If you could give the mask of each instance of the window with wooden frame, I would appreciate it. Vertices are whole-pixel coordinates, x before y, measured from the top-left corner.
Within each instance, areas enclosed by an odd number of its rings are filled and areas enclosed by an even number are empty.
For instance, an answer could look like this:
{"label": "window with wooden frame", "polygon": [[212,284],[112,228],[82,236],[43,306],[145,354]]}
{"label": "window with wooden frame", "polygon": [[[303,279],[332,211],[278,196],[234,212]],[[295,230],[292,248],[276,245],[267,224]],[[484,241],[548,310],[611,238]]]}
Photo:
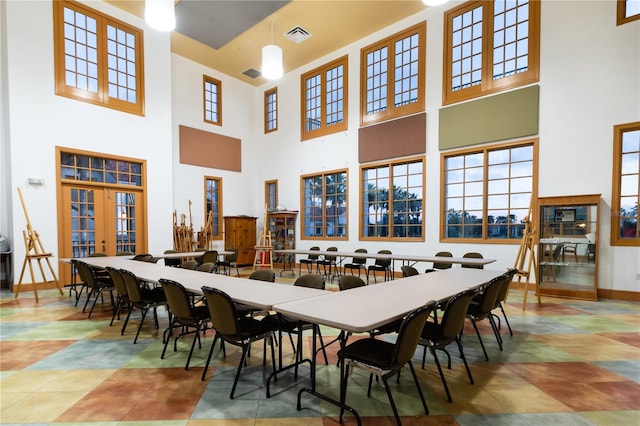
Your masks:
{"label": "window with wooden frame", "polygon": [[278,130],[278,106],[277,91],[277,87],[271,89],[264,92],[264,134],[269,133]]}
{"label": "window with wooden frame", "polygon": [[222,86],[221,81],[205,75],[203,77],[203,91],[204,113],[204,121],[208,123],[221,126],[222,124],[222,105],[221,101],[222,97]]}
{"label": "window with wooden frame", "polygon": [[625,24],[640,19],[640,0],[617,0],[617,25]]}
{"label": "window with wooden frame", "polygon": [[443,207],[441,224],[441,240],[451,241],[476,241],[489,242],[521,240],[525,226],[524,219],[528,215],[532,197],[537,192],[537,142],[529,140],[510,144],[443,154],[441,158],[442,182],[441,204]]}
{"label": "window with wooden frame", "polygon": [[540,0],[505,0],[483,1],[466,1],[459,6],[445,12],[444,19],[444,59],[443,104],[446,105],[537,82],[539,78]]}
{"label": "window with wooden frame", "polygon": [[638,211],[638,205],[640,201],[640,121],[616,126],[614,128],[613,186],[611,208],[611,245],[624,246],[640,246],[640,231],[638,225],[640,218]]}
{"label": "window with wooden frame", "polygon": [[348,102],[348,57],[345,56],[306,73],[301,76],[301,139],[306,140],[338,132],[347,130]]}
{"label": "window with wooden frame", "polygon": [[143,31],[74,1],[60,0],[53,2],[54,30],[55,86],[57,95],[138,115],[144,115],[144,100]]}
{"label": "window with wooden frame", "polygon": [[423,22],[406,30],[366,47],[361,50],[361,84],[360,93],[361,111],[360,122],[361,126],[380,122],[413,114],[424,111],[425,99],[426,23]]}
{"label": "window with wooden frame", "polygon": [[348,175],[347,170],[338,170],[324,173],[301,176],[301,197],[302,203],[301,228],[301,239],[337,239],[346,240],[348,236]]}
{"label": "window with wooden frame", "polygon": [[222,231],[223,227],[222,220],[222,178],[218,177],[204,176],[204,189],[205,221],[206,225],[211,224],[211,239],[218,240],[222,239]]}
{"label": "window with wooden frame", "polygon": [[423,220],[424,216],[425,172],[425,157],[420,157],[378,164],[361,166],[360,171],[361,180],[360,239],[365,240],[411,240],[424,241],[424,229]]}
{"label": "window with wooden frame", "polygon": [[265,203],[267,207],[267,211],[276,211],[278,204],[278,180],[269,180],[265,182]]}

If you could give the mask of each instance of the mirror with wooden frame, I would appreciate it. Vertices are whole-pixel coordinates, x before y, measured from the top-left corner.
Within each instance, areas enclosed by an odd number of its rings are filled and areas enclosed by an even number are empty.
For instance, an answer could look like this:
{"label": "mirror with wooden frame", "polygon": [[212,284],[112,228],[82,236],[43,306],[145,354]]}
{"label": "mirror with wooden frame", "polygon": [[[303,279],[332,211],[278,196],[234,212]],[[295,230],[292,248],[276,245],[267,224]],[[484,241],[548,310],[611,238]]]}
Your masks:
{"label": "mirror with wooden frame", "polygon": [[600,195],[549,197],[538,198],[540,236],[539,241],[538,259],[540,295],[577,298],[593,300],[597,299],[598,232]]}

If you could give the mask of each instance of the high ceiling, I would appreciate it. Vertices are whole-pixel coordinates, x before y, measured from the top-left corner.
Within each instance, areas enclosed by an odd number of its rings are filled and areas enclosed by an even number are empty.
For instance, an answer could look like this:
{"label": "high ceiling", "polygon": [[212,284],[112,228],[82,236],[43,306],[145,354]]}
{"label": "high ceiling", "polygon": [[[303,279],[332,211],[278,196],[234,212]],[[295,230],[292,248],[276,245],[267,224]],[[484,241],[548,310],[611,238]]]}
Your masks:
{"label": "high ceiling", "polygon": [[[353,0],[349,1],[335,0],[316,1],[310,0],[277,1],[263,0],[239,0],[233,1],[211,0],[178,0],[176,4],[176,28],[171,35],[171,48],[173,52],[253,85],[262,85],[266,80],[259,76],[261,64],[261,50],[263,46],[272,43],[271,30],[273,26],[273,43],[281,47],[283,51],[285,73],[332,52],[422,10],[426,7],[420,0]],[[105,0],[110,3],[139,17],[144,17],[144,0]],[[296,33],[308,32],[311,36],[298,44],[284,35],[297,27]],[[251,70],[259,73],[255,79],[242,73]]]}

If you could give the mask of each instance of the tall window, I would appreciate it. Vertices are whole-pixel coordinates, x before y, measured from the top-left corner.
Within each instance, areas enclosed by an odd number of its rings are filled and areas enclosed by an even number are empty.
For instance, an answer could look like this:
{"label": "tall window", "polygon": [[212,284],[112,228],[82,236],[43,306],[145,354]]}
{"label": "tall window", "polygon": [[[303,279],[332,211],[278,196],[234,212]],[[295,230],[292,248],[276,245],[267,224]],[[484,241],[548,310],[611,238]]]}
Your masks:
{"label": "tall window", "polygon": [[425,62],[426,50],[425,35],[426,23],[422,23],[408,29],[367,47],[361,50],[361,125],[369,124],[413,114],[424,110],[424,98]]}
{"label": "tall window", "polygon": [[264,133],[269,133],[278,130],[278,116],[277,87],[272,89],[271,89],[264,92]]}
{"label": "tall window", "polygon": [[129,113],[144,115],[143,49],[142,31],[74,1],[61,0],[53,2],[54,12],[55,66],[56,94],[89,103],[101,105]]}
{"label": "tall window", "polygon": [[222,239],[222,178],[216,177],[204,176],[205,194],[205,198],[204,202],[205,206],[205,220],[207,223],[211,215],[212,233],[212,239]]}
{"label": "tall window", "polygon": [[640,122],[614,126],[614,157],[612,202],[611,233],[611,245],[617,245],[640,246],[640,231],[638,225],[639,220],[638,205],[640,201]]}
{"label": "tall window", "polygon": [[330,63],[306,73],[301,76],[301,90],[302,96],[301,139],[306,140],[325,135],[347,130],[348,88],[347,55]]}
{"label": "tall window", "polygon": [[407,239],[424,240],[423,213],[424,187],[425,187],[424,158],[419,158],[361,167],[361,239]]}
{"label": "tall window", "polygon": [[320,174],[301,176],[301,188],[302,194],[301,198],[303,203],[301,224],[302,228],[302,239],[320,238],[347,239],[347,205],[348,195],[347,190],[348,186],[346,169]]}
{"label": "tall window", "polygon": [[539,57],[539,25],[540,7],[539,0],[496,0],[492,1],[470,1],[445,12],[444,82],[443,95],[443,103],[448,104],[473,98],[538,81]]}
{"label": "tall window", "polygon": [[278,202],[278,180],[270,180],[265,182],[265,202],[268,211],[273,211],[277,210]]}
{"label": "tall window", "polygon": [[640,19],[640,0],[617,0],[617,25],[621,25],[626,23]]}
{"label": "tall window", "polygon": [[458,240],[480,240],[493,241],[521,239],[524,226],[524,220],[531,204],[531,197],[535,194],[537,175],[537,150],[535,142],[528,141],[522,143],[498,147],[494,147],[442,155],[443,182],[442,197],[444,207],[441,234],[443,239]]}
{"label": "tall window", "polygon": [[222,107],[221,103],[222,95],[222,86],[220,81],[205,75],[203,76],[204,104],[204,121],[211,124],[222,125]]}

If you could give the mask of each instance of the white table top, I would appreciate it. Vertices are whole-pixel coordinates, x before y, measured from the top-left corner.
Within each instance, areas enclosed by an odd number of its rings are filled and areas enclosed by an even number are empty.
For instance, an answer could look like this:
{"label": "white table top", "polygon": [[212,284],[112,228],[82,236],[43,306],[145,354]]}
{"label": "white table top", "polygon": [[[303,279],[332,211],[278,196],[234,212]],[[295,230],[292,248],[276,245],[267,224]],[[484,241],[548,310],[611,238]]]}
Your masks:
{"label": "white table top", "polygon": [[399,260],[413,262],[435,262],[442,263],[461,264],[473,266],[483,266],[495,262],[495,259],[481,258],[483,259],[473,258],[447,257],[398,254],[362,253],[319,250],[278,249],[273,252],[287,254],[291,254],[312,255],[316,254],[320,256],[336,256],[340,258],[350,258],[354,257],[365,258],[389,260]]}
{"label": "white table top", "polygon": [[[194,257],[198,257],[203,255],[206,252],[204,251],[184,252],[172,253],[152,254],[152,256],[157,258],[164,259],[164,258],[171,259],[177,259]],[[218,250],[208,250],[211,251],[217,251],[219,256],[228,255],[234,254],[232,251]]]}
{"label": "white table top", "polygon": [[225,292],[236,302],[244,304],[263,310],[271,310],[274,305],[316,296],[320,296],[329,293],[328,291],[284,284],[279,284],[203,272],[174,267],[170,267],[158,264],[133,260],[120,256],[114,257],[95,257],[79,259],[91,265],[104,268],[108,266],[131,271],[139,278],[156,283],[162,278],[178,282],[191,291],[201,293],[201,287],[206,286],[216,288]]}
{"label": "white table top", "polygon": [[275,311],[291,317],[356,333],[366,332],[400,318],[412,311],[432,300],[441,302],[466,289],[478,287],[507,272],[497,270],[462,268],[454,268],[366,286],[307,299],[278,304],[273,307]]}

